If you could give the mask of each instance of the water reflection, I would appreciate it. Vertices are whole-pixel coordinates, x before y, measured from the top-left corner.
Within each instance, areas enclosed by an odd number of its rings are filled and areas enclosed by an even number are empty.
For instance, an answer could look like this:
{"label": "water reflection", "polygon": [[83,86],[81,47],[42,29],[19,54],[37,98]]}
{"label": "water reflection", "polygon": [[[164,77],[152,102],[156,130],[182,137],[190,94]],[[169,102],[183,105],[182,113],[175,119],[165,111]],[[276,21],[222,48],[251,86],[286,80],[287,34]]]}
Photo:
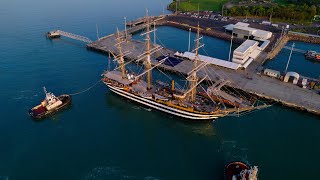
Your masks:
{"label": "water reflection", "polygon": [[122,97],[115,94],[110,91],[105,94],[106,100],[106,105],[112,109],[116,109],[118,111],[117,114],[124,119],[136,119],[140,121],[144,121],[149,124],[151,120],[152,121],[158,124],[162,124],[167,127],[174,129],[177,129],[184,132],[195,134],[208,137],[216,136],[216,131],[212,122],[199,122],[189,121],[185,119],[170,115],[148,107],[142,106],[139,104]]}

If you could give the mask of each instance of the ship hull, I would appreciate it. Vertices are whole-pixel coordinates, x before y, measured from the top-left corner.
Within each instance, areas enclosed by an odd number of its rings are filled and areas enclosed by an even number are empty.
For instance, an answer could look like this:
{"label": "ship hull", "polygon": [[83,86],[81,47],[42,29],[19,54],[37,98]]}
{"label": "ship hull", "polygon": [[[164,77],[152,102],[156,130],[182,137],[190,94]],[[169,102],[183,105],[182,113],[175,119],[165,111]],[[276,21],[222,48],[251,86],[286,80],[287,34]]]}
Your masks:
{"label": "ship hull", "polygon": [[47,110],[43,107],[41,106],[37,108],[33,108],[29,110],[29,114],[32,118],[37,119],[42,119],[44,118],[52,115],[59,111],[60,111],[68,107],[71,103],[71,96],[69,95],[64,95],[66,94],[58,96],[58,99],[62,101],[62,104],[56,108],[55,108],[51,110]]}
{"label": "ship hull", "polygon": [[131,100],[137,103],[163,112],[178,117],[185,119],[196,121],[212,121],[220,117],[224,117],[228,114],[209,114],[211,115],[194,113],[185,111],[170,107],[152,100],[150,99],[144,98],[131,93],[125,91],[120,88],[114,87],[109,84],[105,83],[112,92],[119,95],[123,97]]}

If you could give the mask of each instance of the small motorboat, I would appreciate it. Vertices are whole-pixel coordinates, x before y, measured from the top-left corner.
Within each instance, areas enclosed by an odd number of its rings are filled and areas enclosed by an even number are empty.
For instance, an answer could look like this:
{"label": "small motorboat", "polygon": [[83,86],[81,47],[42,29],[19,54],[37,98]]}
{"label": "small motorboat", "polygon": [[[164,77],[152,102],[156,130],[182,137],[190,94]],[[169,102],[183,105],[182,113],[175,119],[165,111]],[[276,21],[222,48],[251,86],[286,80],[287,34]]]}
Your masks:
{"label": "small motorboat", "polygon": [[71,96],[66,94],[61,95],[57,97],[52,93],[51,92],[47,92],[45,87],[43,87],[44,91],[46,95],[45,99],[38,105],[29,110],[29,114],[34,118],[36,119],[40,119],[46,117],[55,113],[67,107],[71,104]]}
{"label": "small motorboat", "polygon": [[238,162],[232,162],[228,164],[225,168],[225,179],[228,180],[256,180],[258,179],[257,175],[258,171],[258,167],[256,166],[250,167],[244,163],[242,162],[236,161]]}
{"label": "small motorboat", "polygon": [[305,57],[306,59],[318,62],[320,61],[320,53],[319,53],[315,51],[308,51],[305,53]]}
{"label": "small motorboat", "polygon": [[48,38],[52,39],[56,38],[60,38],[61,35],[56,31],[49,31],[51,32],[47,32],[46,35]]}

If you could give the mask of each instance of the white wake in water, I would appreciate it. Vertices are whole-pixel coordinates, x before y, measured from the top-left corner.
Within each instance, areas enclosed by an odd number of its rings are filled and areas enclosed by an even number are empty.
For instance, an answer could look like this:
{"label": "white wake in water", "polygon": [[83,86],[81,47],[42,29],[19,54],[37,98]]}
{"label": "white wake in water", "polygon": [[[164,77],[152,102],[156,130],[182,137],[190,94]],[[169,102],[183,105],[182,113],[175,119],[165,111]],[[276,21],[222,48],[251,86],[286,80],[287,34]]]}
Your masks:
{"label": "white wake in water", "polygon": [[115,180],[134,180],[138,179],[151,180],[160,180],[160,178],[155,177],[151,176],[147,176],[143,178],[139,178],[135,176],[129,175],[126,172],[126,171],[118,167],[110,166],[101,166],[93,168],[85,177],[84,180],[106,180],[110,179]]}

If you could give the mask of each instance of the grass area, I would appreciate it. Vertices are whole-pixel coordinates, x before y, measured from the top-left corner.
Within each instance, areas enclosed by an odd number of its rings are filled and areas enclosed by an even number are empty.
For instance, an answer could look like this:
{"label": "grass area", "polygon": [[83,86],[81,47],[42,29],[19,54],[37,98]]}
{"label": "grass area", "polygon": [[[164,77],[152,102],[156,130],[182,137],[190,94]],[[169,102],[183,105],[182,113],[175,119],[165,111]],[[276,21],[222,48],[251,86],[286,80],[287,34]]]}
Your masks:
{"label": "grass area", "polygon": [[[211,11],[221,11],[222,5],[228,1],[229,0],[187,0],[185,1],[181,1],[179,6],[179,3],[178,6],[178,10],[181,11],[197,11],[198,9],[198,3],[199,5],[199,10],[202,11],[208,10]],[[175,9],[176,2],[174,1],[169,6],[172,10],[176,10]]]}

